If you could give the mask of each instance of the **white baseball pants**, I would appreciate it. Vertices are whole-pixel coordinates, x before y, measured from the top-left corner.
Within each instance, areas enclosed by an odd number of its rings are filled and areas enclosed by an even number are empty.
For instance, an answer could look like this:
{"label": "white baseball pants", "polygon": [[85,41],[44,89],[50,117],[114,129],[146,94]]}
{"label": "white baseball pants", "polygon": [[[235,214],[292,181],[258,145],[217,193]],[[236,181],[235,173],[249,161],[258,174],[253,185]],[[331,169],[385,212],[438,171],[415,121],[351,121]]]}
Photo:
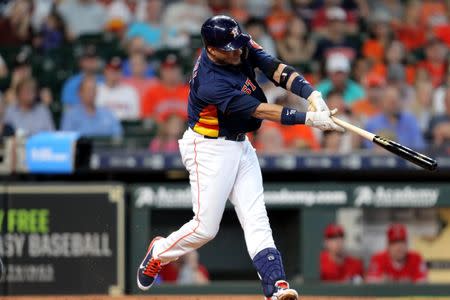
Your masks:
{"label": "white baseball pants", "polygon": [[275,247],[263,197],[263,187],[260,166],[254,149],[248,140],[241,142],[231,141],[223,139],[207,139],[188,128],[179,142],[180,150],[183,163],[188,170],[191,188],[194,217],[179,229],[168,236],[155,242],[153,256],[160,258],[163,264],[170,262],[187,253],[200,247],[215,237],[218,231],[227,199],[233,204],[244,233],[248,253],[252,259],[260,251],[266,248]]}

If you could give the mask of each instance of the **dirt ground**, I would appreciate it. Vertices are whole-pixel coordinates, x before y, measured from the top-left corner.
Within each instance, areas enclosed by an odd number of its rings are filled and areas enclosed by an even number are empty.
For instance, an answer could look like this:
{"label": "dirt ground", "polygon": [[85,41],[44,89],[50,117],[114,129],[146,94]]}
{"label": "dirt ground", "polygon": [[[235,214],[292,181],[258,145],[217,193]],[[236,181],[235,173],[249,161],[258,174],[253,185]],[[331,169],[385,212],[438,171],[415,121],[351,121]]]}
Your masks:
{"label": "dirt ground", "polygon": [[[102,296],[43,296],[21,297],[4,297],[0,296],[0,300],[263,300],[263,296],[259,295],[220,295],[184,296],[178,295],[169,295],[163,296],[159,295],[157,296],[120,296],[116,297]],[[302,296],[300,300],[371,300],[376,298],[362,297],[329,297],[307,296]],[[417,298],[413,299],[417,300]]]}
{"label": "dirt ground", "polygon": [[[115,297],[105,296],[47,296],[13,297],[4,297],[0,296],[0,300],[263,300],[262,295],[211,295],[191,296],[173,295],[157,296],[119,296]],[[365,297],[332,297],[310,296],[302,296],[300,300],[374,300],[377,298]],[[419,300],[424,298],[411,297],[410,299]],[[404,300],[409,298],[392,298],[397,300],[400,299]],[[436,300],[440,298],[433,298],[433,300]],[[387,298],[382,299],[386,300]]]}
{"label": "dirt ground", "polygon": [[[263,300],[263,296],[259,295],[203,295],[193,296],[171,295],[159,296],[113,296],[115,297],[107,296],[44,296],[12,297],[4,297],[0,296],[0,300]],[[300,300],[378,300],[426,300],[430,299],[435,300],[450,300],[450,297],[407,297],[385,298],[363,297],[341,297],[307,296],[301,296]]]}

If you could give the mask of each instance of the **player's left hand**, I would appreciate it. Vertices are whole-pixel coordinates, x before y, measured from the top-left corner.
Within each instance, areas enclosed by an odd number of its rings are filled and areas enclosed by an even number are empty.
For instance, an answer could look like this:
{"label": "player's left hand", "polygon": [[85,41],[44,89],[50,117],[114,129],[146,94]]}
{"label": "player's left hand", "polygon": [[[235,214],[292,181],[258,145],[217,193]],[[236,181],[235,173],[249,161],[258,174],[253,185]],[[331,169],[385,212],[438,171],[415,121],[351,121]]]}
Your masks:
{"label": "player's left hand", "polygon": [[329,109],[327,105],[323,99],[321,93],[317,91],[314,91],[307,99],[309,103],[308,110],[309,111],[319,111],[317,112],[324,111],[328,111]]}

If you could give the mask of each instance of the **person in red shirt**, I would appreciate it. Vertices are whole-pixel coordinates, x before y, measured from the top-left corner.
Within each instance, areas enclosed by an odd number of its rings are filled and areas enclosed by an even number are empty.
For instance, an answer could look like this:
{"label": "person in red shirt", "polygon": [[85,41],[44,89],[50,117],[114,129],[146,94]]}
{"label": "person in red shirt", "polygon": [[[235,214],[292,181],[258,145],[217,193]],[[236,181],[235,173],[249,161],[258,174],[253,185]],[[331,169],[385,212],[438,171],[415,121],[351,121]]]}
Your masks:
{"label": "person in red shirt", "polygon": [[431,80],[434,87],[437,87],[443,83],[447,70],[447,52],[445,44],[437,38],[433,38],[429,40],[425,49],[425,53],[426,59],[418,64],[417,71],[420,74],[416,77],[426,80]]}
{"label": "person in red shirt", "polygon": [[363,264],[361,260],[348,255],[345,253],[344,244],[344,230],[339,224],[331,224],[326,227],[324,234],[324,245],[325,249],[320,253],[320,277],[322,281],[335,282],[347,282],[351,281],[356,282],[361,281],[363,276]]}
{"label": "person in red shirt", "polygon": [[184,118],[187,119],[187,108],[189,89],[188,85],[184,81],[179,59],[175,54],[171,53],[164,58],[160,68],[160,80],[151,86],[144,95],[141,105],[141,116],[144,118],[152,118],[161,123],[168,112],[176,113],[179,115],[184,115]]}
{"label": "person in red shirt", "polygon": [[388,244],[387,249],[372,256],[366,277],[366,281],[370,283],[393,282],[412,282],[414,283],[427,281],[427,267],[420,254],[408,250],[407,243],[407,231],[405,226],[401,224],[392,224],[387,231],[387,236]]}

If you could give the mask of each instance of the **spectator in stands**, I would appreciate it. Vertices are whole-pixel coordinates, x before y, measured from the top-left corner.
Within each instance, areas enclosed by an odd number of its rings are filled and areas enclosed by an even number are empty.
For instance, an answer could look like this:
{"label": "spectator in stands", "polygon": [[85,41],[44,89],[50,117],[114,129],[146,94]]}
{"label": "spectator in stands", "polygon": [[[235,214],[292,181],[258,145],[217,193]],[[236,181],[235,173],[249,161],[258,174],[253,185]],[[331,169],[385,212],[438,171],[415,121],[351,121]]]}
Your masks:
{"label": "spectator in stands", "polygon": [[10,124],[18,131],[23,131],[26,135],[30,135],[44,131],[54,131],[54,125],[51,114],[47,106],[37,102],[37,83],[33,78],[27,77],[18,82],[16,88],[17,102],[8,106],[5,113],[5,122]]}
{"label": "spectator in stands", "polygon": [[61,130],[66,131],[75,131],[84,136],[120,137],[122,134],[122,128],[118,119],[106,108],[96,106],[95,102],[97,85],[95,76],[86,76],[81,80],[79,87],[79,94],[80,102],[70,107],[66,107],[61,123]]}
{"label": "spectator in stands", "polygon": [[[161,23],[162,5],[163,5],[161,0],[150,0],[146,2],[146,10],[145,19],[142,21],[137,21],[132,23],[129,27],[126,34],[126,39],[132,39],[137,37],[141,38],[147,48],[151,50],[152,52],[164,46],[165,33],[166,34],[170,35],[170,32],[164,32],[165,27]],[[173,19],[178,21],[171,23],[177,23],[180,19]]]}
{"label": "spectator in stands", "polygon": [[407,51],[413,51],[420,48],[424,46],[426,42],[426,27],[420,23],[420,12],[421,6],[420,2],[416,1],[409,1],[406,5],[406,9],[404,9],[405,14],[401,22],[393,22],[392,25],[396,38],[401,41],[403,45]]}
{"label": "spectator in stands", "polygon": [[285,36],[281,39],[277,41],[277,47],[279,56],[283,61],[292,65],[297,65],[304,64],[310,62],[315,50],[316,45],[314,41],[307,36],[307,29],[305,24],[300,18],[292,18],[288,28],[287,28]]}
{"label": "spectator in stands", "polygon": [[365,84],[366,98],[355,102],[351,106],[351,110],[360,121],[364,123],[370,118],[380,113],[381,102],[384,94],[384,89],[386,85],[385,79],[381,76],[375,73],[372,73],[367,76],[365,80]]}
{"label": "spectator in stands", "polygon": [[254,145],[255,145],[255,148],[259,153],[267,155],[278,155],[283,154],[289,152],[286,146],[286,142],[283,135],[281,126],[279,126],[273,122],[263,122],[262,126],[257,132]]}
{"label": "spectator in stands", "polygon": [[294,17],[292,13],[287,6],[286,0],[272,0],[272,6],[269,13],[266,17],[266,23],[268,30],[269,34],[275,39],[273,40],[279,40],[283,38],[289,26],[290,20]]}
{"label": "spectator in stands", "polygon": [[371,0],[367,2],[369,3],[370,11],[374,14],[382,13],[388,15],[391,21],[398,22],[402,19],[404,12],[404,8],[401,1],[395,0]]}
{"label": "spectator in stands", "polygon": [[448,50],[444,44],[439,39],[433,38],[427,42],[425,50],[425,60],[419,63],[417,73],[418,71],[417,78],[431,80],[434,87],[438,87],[443,81],[445,77],[447,70],[447,54]]}
{"label": "spectator in stands", "polygon": [[140,102],[138,93],[133,87],[121,83],[121,67],[122,62],[120,57],[112,57],[105,67],[104,72],[105,81],[98,84],[98,89],[96,97],[96,103],[98,106],[105,107],[115,114],[116,117],[121,120],[135,120],[139,118],[140,114]]}
{"label": "spectator in stands", "polygon": [[393,64],[388,66],[387,71],[387,81],[390,85],[395,86],[399,90],[400,94],[400,98],[404,105],[409,105],[414,99],[414,91],[413,87],[408,84],[406,76],[407,76],[406,72],[406,68],[401,64]]}
{"label": "spectator in stands", "polygon": [[408,107],[411,113],[415,116],[418,121],[418,124],[422,132],[425,132],[428,128],[430,120],[432,116],[432,109],[431,111],[432,102],[433,88],[432,83],[428,80],[424,80],[416,82],[415,89],[414,95],[415,94],[414,100]]}
{"label": "spectator in stands", "polygon": [[94,0],[65,0],[58,6],[58,10],[64,19],[67,25],[68,34],[71,40],[83,35],[90,34],[99,34],[104,30],[107,16],[105,8]]}
{"label": "spectator in stands", "polygon": [[149,150],[153,153],[164,153],[171,154],[178,153],[179,150],[178,145],[178,141],[182,136],[183,133],[186,129],[186,116],[182,113],[178,111],[172,111],[168,110],[158,117],[158,131],[156,136],[151,141],[149,146]]}
{"label": "spectator in stands", "polygon": [[326,10],[326,14],[327,26],[324,31],[323,37],[318,41],[316,50],[314,56],[315,60],[322,60],[323,58],[327,58],[331,55],[338,52],[346,56],[349,60],[353,60],[358,55],[359,46],[349,37],[347,33],[346,20],[347,16],[345,11],[341,8],[336,6],[337,7],[331,7]]}
{"label": "spectator in stands", "polygon": [[246,6],[247,2],[246,0],[230,0],[229,2],[229,6],[228,11],[230,16],[232,17],[236,20],[241,24],[245,24],[249,20],[250,16],[249,11]]}
{"label": "spectator in stands", "polygon": [[10,11],[4,16],[0,18],[0,45],[5,46],[19,46],[28,43],[30,43],[33,37],[33,33],[31,24],[31,20],[32,2],[28,0],[17,0],[12,3]]}
{"label": "spectator in stands", "polygon": [[336,90],[342,93],[346,104],[349,105],[354,102],[361,99],[365,96],[364,89],[358,84],[349,78],[349,73],[351,68],[349,59],[343,54],[339,53],[335,53],[328,57],[326,63],[326,69],[328,76],[328,78],[318,84],[317,90],[320,91],[325,99],[331,90]]}
{"label": "spectator in stands", "polygon": [[[132,75],[130,58],[135,54],[140,55],[144,55],[147,60],[147,56],[151,54],[153,50],[151,48],[147,47],[142,37],[135,37],[127,40],[127,50],[128,58],[124,60],[122,66],[122,70],[123,76],[128,77]],[[146,68],[144,74],[146,78],[150,78],[155,77],[155,70],[150,64],[146,64]]]}
{"label": "spectator in stands", "polygon": [[433,145],[438,147],[443,146],[450,146],[450,87],[446,87],[444,102],[446,110],[445,112],[436,116],[431,119],[428,130],[432,138]]}
{"label": "spectator in stands", "polygon": [[316,9],[314,1],[310,0],[290,0],[291,7],[295,15],[299,18],[304,21],[309,31],[311,28],[312,21],[315,15],[316,11]]}
{"label": "spectator in stands", "polygon": [[167,42],[170,47],[181,48],[188,45],[190,39],[190,35],[198,35],[202,25],[205,20],[213,14],[206,4],[205,5],[203,0],[184,0],[175,2],[168,5],[163,15],[163,22],[164,26],[171,34]]}
{"label": "spectator in stands", "polygon": [[199,261],[199,255],[197,251],[193,251],[183,256],[177,280],[177,284],[190,284],[190,285],[194,284],[201,285],[209,283],[209,274],[207,270]]}
{"label": "spectator in stands", "polygon": [[409,250],[407,244],[407,230],[405,226],[401,224],[392,224],[387,231],[387,249],[372,256],[366,276],[366,281],[370,283],[395,282],[410,282],[414,283],[425,282],[427,281],[427,267],[420,254]]}
{"label": "spectator in stands", "polygon": [[357,283],[361,282],[364,274],[363,265],[362,261],[347,254],[345,250],[344,239],[345,235],[344,230],[339,224],[330,224],[325,228],[324,235],[324,249],[320,254],[320,277],[322,281],[331,282],[352,282]]}
{"label": "spectator in stands", "polygon": [[208,271],[204,265],[199,262],[199,256],[197,251],[193,251],[176,261],[164,266],[162,270],[159,275],[164,283],[192,284],[198,285],[201,284],[205,284],[209,282],[209,275]]}
{"label": "spectator in stands", "polygon": [[[328,23],[338,20],[342,20],[344,22],[341,25],[346,33],[353,33],[357,31],[357,20],[356,15],[349,11],[344,10],[342,7],[342,0],[325,0],[320,8],[316,9],[312,23],[312,30],[319,34],[326,35],[328,30],[327,26],[332,24]],[[339,19],[334,20],[335,16]]]}
{"label": "spectator in stands", "polygon": [[[155,83],[155,79],[150,78],[146,77],[146,73],[148,69],[148,63],[144,54],[139,53],[135,53],[130,56],[129,63],[130,68],[131,72],[131,76],[122,78],[123,83],[132,87],[136,90],[139,96],[140,106],[142,108],[142,103],[145,95],[149,88]],[[141,113],[141,109],[139,107],[140,113]]]}
{"label": "spectator in stands", "polygon": [[64,21],[60,15],[56,11],[52,11],[46,18],[45,21],[40,29],[39,35],[40,37],[36,43],[35,41],[35,46],[41,48],[46,51],[58,48],[67,40],[66,35],[66,30]]}
{"label": "spectator in stands", "polygon": [[80,103],[79,94],[79,86],[81,82],[85,76],[95,76],[98,83],[104,80],[101,75],[96,75],[97,71],[98,71],[100,62],[94,45],[86,45],[79,59],[80,72],[72,76],[65,81],[62,88],[62,96],[61,96],[63,104],[68,105],[72,105]]}
{"label": "spectator in stands", "polygon": [[4,100],[6,104],[10,104],[14,103],[17,99],[16,91],[17,91],[17,84],[27,78],[32,78],[31,56],[31,52],[26,47],[19,52],[15,58],[12,72],[11,76],[10,85],[6,91],[5,90]]}
{"label": "spectator in stands", "polygon": [[435,116],[435,114],[440,114],[445,113],[446,109],[445,101],[447,88],[450,87],[450,67],[448,71],[447,70],[446,78],[441,86],[434,90],[433,98],[432,103],[432,112]]}
{"label": "spectator in stands", "polygon": [[127,1],[121,0],[113,0],[106,8],[107,11],[106,24],[105,26],[108,31],[119,33],[117,34],[122,35],[123,31],[127,28],[128,24],[132,21],[133,16],[131,11],[129,7],[126,2]]}
{"label": "spectator in stands", "polygon": [[278,56],[277,55],[275,44],[271,36],[267,32],[266,26],[262,19],[250,18],[245,25],[246,31],[251,36],[253,40],[259,44],[266,52],[274,56]]}
{"label": "spectator in stands", "polygon": [[188,85],[183,80],[179,59],[175,54],[171,53],[166,56],[161,64],[160,69],[159,81],[149,88],[143,99],[142,108],[142,116],[145,118],[153,118],[159,121],[159,117],[168,112],[175,112],[187,118],[186,114],[189,89]]}
{"label": "spectator in stands", "polygon": [[392,38],[392,33],[391,28],[389,22],[389,16],[385,13],[380,12],[371,18],[369,25],[369,31],[370,35],[368,39],[366,40],[362,46],[362,52],[363,56],[370,59],[372,63],[382,63],[383,61],[386,49],[390,42]]}
{"label": "spectator in stands", "polygon": [[[416,119],[413,115],[403,110],[399,90],[394,86],[389,86],[384,89],[384,91],[381,103],[381,109],[382,113],[368,119],[365,128],[369,131],[378,135],[397,141],[403,145],[416,149],[423,149],[425,146],[424,140]],[[373,143],[365,140],[364,144],[366,148],[374,148]]]}

